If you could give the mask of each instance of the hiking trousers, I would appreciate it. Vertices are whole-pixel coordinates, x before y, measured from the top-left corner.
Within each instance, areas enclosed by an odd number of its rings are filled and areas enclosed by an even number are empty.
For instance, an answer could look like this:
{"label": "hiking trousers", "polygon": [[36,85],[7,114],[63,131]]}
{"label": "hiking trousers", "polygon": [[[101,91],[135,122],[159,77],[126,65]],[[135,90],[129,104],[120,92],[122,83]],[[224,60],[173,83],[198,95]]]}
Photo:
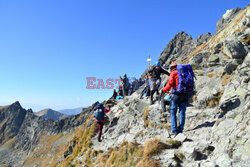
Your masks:
{"label": "hiking trousers", "polygon": [[161,107],[163,112],[166,112],[166,105],[170,105],[170,101],[165,99],[164,98],[163,96],[161,99]]}
{"label": "hiking trousers", "polygon": [[150,90],[150,94],[151,104],[153,104],[153,96],[156,91],[157,95],[159,95],[158,87],[159,88],[161,84],[161,78],[155,79],[157,78],[153,78],[151,79]]}
{"label": "hiking trousers", "polygon": [[[184,128],[185,120],[185,115],[187,104],[187,102],[180,102],[178,103],[173,100],[171,100],[170,112],[171,128],[171,129],[173,133],[177,132],[178,133],[182,133]],[[179,125],[177,128],[177,119],[176,117],[177,109],[179,109]]]}
{"label": "hiking trousers", "polygon": [[103,128],[104,122],[97,122],[98,128],[98,139],[101,139],[102,132]]}

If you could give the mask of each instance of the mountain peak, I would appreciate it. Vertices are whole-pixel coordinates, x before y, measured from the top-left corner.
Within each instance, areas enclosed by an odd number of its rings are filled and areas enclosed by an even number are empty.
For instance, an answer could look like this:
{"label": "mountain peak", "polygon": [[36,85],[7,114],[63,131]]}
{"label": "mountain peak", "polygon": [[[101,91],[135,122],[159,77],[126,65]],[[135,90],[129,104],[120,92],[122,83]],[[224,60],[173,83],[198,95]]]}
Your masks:
{"label": "mountain peak", "polygon": [[48,119],[52,119],[56,121],[56,120],[60,120],[65,118],[69,116],[65,114],[63,114],[61,113],[52,109],[49,108],[42,110],[34,114],[40,117]]}

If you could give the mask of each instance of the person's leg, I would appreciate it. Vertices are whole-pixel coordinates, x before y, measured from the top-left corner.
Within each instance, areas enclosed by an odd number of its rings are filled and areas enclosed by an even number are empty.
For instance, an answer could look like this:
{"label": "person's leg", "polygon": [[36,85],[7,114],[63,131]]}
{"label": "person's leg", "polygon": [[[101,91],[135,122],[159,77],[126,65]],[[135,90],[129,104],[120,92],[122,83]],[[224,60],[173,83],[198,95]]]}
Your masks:
{"label": "person's leg", "polygon": [[124,86],[123,87],[123,97],[127,96],[126,95],[126,90]]}
{"label": "person's leg", "polygon": [[159,88],[161,84],[161,79],[157,79],[156,83],[156,87],[157,95],[159,95]]}
{"label": "person's leg", "polygon": [[150,96],[151,104],[153,104],[154,103],[153,98],[153,96],[155,92],[156,91],[152,90],[150,92]]}
{"label": "person's leg", "polygon": [[161,104],[162,112],[166,112],[165,101],[163,96],[161,96]]}
{"label": "person's leg", "polygon": [[151,104],[153,104],[153,97],[155,90],[156,81],[153,77],[151,80],[150,91],[150,96]]}
{"label": "person's leg", "polygon": [[173,133],[176,133],[177,131],[177,126],[176,117],[177,107],[176,103],[172,100],[171,100],[170,115],[171,125],[171,129]]}
{"label": "person's leg", "polygon": [[146,94],[147,97],[150,96],[150,91],[151,93],[150,88],[151,87],[147,87]]}
{"label": "person's leg", "polygon": [[182,133],[184,128],[185,122],[185,115],[187,104],[185,101],[184,103],[180,103],[179,106],[179,123],[178,132],[181,133]]}
{"label": "person's leg", "polygon": [[98,141],[101,141],[101,137],[103,128],[103,124],[105,124],[103,122],[99,122],[97,123],[98,125]]}
{"label": "person's leg", "polygon": [[146,87],[142,90],[140,98],[142,99],[143,95],[147,92],[147,87]]}

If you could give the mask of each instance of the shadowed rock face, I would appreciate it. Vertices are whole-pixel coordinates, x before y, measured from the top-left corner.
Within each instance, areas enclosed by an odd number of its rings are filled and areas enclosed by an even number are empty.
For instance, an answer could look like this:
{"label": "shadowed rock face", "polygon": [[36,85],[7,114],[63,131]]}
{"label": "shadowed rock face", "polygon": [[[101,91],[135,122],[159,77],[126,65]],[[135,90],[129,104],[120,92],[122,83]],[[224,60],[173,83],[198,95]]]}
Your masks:
{"label": "shadowed rock face", "polygon": [[6,107],[4,107],[1,109],[0,110],[0,144],[16,136],[22,124],[26,114],[26,110],[24,110],[21,106],[19,102],[16,102],[11,105]]}
{"label": "shadowed rock face", "polygon": [[162,52],[159,58],[158,59],[161,63],[165,63],[167,60],[170,61],[175,61],[177,57],[178,57],[188,51],[189,51],[190,47],[191,47],[190,45],[192,42],[192,37],[184,32],[185,31],[181,31],[168,43],[166,47]]}
{"label": "shadowed rock face", "polygon": [[[175,35],[174,37],[167,45],[163,51],[162,52],[158,59],[161,63],[162,65],[165,64],[168,66],[174,61],[179,60],[180,62],[184,60],[188,54],[195,50],[194,49],[202,44],[207,42],[212,35],[210,34],[212,33],[206,33],[199,36],[195,39],[192,39],[192,37],[183,31],[182,31]],[[142,75],[142,77],[146,77],[145,76],[148,71],[149,70],[145,70],[145,71]],[[199,59],[202,61],[202,58]]]}

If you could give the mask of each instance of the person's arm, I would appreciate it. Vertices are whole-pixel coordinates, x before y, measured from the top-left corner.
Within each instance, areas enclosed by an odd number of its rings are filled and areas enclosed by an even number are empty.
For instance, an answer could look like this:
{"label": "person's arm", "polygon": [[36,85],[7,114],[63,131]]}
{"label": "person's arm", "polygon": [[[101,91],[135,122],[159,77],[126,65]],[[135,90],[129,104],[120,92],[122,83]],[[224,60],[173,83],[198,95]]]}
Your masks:
{"label": "person's arm", "polygon": [[106,108],[104,111],[105,114],[109,112],[110,110],[110,105],[107,110]]}
{"label": "person's arm", "polygon": [[163,73],[169,76],[170,76],[170,73],[162,68],[161,69],[161,73]]}
{"label": "person's arm", "polygon": [[162,89],[163,92],[167,92],[173,87],[174,83],[174,74],[176,73],[172,72],[170,75],[167,85]]}

